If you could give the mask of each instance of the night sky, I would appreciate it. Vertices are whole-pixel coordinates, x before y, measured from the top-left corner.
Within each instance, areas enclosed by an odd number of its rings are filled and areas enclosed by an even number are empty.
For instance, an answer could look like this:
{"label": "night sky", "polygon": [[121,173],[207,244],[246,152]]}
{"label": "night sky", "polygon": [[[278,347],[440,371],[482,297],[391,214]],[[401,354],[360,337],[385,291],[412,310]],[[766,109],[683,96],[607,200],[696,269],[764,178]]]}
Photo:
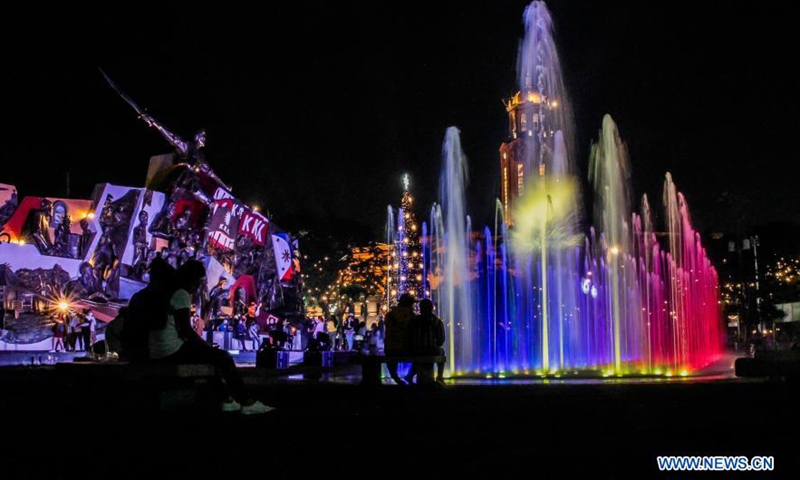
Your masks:
{"label": "night sky", "polygon": [[[0,148],[0,183],[16,184],[21,195],[66,195],[66,172],[70,172],[72,197],[88,197],[96,182],[143,186],[149,156],[171,150],[155,129],[149,129],[105,83],[98,66],[169,129],[187,138],[200,126],[208,129],[207,159],[240,198],[268,210],[278,223],[323,217],[358,221],[376,236],[384,227],[386,205],[400,203],[402,173],[409,172],[419,207],[436,200],[445,127],[458,125],[470,164],[469,205],[478,225],[488,222],[499,190],[498,148],[508,131],[502,100],[515,93],[517,48],[525,2],[304,2],[296,1],[262,5],[251,10],[220,7],[191,9],[105,6],[94,10],[41,9],[3,18],[4,135]],[[781,220],[800,222],[798,203],[797,81],[789,72],[798,70],[798,30],[789,3],[713,2],[641,2],[620,7],[609,2],[557,2],[549,2],[576,120],[579,162],[585,175],[590,141],[597,136],[603,113],[611,113],[629,147],[636,195],[660,199],[664,172],[670,171],[689,202],[696,224],[705,232],[729,229],[737,216],[752,224]],[[725,191],[737,204],[735,213],[718,200]]]}

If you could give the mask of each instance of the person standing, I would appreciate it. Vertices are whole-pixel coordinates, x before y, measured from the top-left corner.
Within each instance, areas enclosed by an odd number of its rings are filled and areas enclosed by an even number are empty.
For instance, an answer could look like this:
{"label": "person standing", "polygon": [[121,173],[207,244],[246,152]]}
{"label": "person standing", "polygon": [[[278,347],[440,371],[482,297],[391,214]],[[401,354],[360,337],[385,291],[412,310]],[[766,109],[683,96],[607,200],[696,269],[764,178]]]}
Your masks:
{"label": "person standing", "polygon": [[86,321],[89,326],[89,345],[87,349],[91,349],[97,341],[97,336],[96,332],[97,328],[97,321],[91,309],[86,309]]}
{"label": "person standing", "polygon": [[325,321],[321,316],[318,316],[313,319],[312,324],[312,338],[316,343],[314,344],[318,345],[320,341],[320,335],[324,333],[326,328]]}
{"label": "person standing", "polygon": [[253,348],[257,351],[260,346],[260,328],[256,320],[255,319],[251,320],[248,320],[249,324],[248,329],[248,335],[250,339],[253,343]]}
{"label": "person standing", "polygon": [[224,277],[220,276],[217,284],[213,287],[209,293],[209,304],[208,308],[210,319],[215,320],[222,316],[222,307],[225,306],[226,300],[228,296],[228,280]]}
{"label": "person standing", "polygon": [[206,323],[203,317],[198,314],[196,306],[192,304],[191,317],[191,324],[193,328],[202,339],[205,329]]}
{"label": "person standing", "polygon": [[377,323],[373,323],[370,328],[368,335],[368,347],[370,355],[377,355],[379,350],[379,331]]}
{"label": "person standing", "polygon": [[356,321],[352,313],[350,313],[345,321],[345,330],[344,332],[346,340],[347,345],[346,350],[354,350],[354,337],[356,325]]}
{"label": "person standing", "polygon": [[246,317],[240,316],[236,316],[234,319],[234,339],[238,341],[240,348],[244,351],[248,351],[246,343],[248,339],[248,333],[247,322]]}
{"label": "person standing", "polygon": [[82,313],[82,320],[79,325],[80,329],[80,337],[82,341],[84,349],[90,352],[94,343],[92,339],[96,339],[96,320],[93,315],[91,309],[84,309]]}
{"label": "person standing", "polygon": [[326,325],[326,331],[329,337],[330,344],[331,346],[331,350],[336,350],[337,340],[337,328],[336,323],[332,317],[331,319],[327,320]]}
{"label": "person standing", "polygon": [[68,328],[68,338],[67,340],[69,351],[83,350],[83,339],[81,335],[80,321],[76,312],[70,311],[68,314],[69,319]]}
{"label": "person standing", "polygon": [[66,327],[64,318],[60,317],[55,317],[55,323],[53,329],[52,350],[56,352],[65,350],[65,345],[64,341],[66,334]]}

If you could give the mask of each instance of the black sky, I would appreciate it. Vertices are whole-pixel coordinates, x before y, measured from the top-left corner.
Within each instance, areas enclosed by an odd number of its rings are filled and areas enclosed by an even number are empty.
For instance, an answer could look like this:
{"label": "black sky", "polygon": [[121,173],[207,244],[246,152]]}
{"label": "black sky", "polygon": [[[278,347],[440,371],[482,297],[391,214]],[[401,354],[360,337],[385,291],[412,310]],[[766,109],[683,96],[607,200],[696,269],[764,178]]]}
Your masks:
{"label": "black sky", "polygon": [[[502,100],[514,92],[517,48],[525,2],[325,2],[294,1],[245,9],[222,6],[189,8],[132,6],[28,11],[2,20],[5,136],[0,148],[0,182],[16,184],[22,195],[64,195],[66,171],[70,171],[72,196],[87,197],[95,183],[143,185],[149,156],[171,150],[155,131],[147,128],[106,84],[96,68],[100,66],[150,113],[178,134],[188,136],[201,126],[210,131],[206,158],[240,198],[267,208],[278,221],[313,215],[359,220],[375,233],[381,231],[387,204],[400,202],[400,174],[409,171],[420,206],[436,200],[442,138],[447,125],[458,125],[471,166],[470,208],[479,223],[487,221],[499,190],[497,150],[507,131]],[[717,200],[724,191],[745,201],[749,224],[783,219],[800,223],[798,199],[797,107],[798,31],[788,2],[686,2],[639,2],[629,5],[559,1],[549,3],[576,119],[579,163],[585,173],[590,141],[596,137],[603,113],[611,113],[630,149],[635,191],[659,199],[664,173],[670,170],[690,204],[696,223],[705,231],[729,228],[732,215]]]}

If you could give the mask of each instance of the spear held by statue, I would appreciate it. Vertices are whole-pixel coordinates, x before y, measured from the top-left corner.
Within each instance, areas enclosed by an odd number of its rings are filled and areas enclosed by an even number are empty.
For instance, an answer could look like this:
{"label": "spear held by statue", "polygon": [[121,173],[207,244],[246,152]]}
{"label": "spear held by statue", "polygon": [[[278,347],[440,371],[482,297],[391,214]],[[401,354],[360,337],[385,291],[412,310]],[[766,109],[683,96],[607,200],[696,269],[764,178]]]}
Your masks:
{"label": "spear held by statue", "polygon": [[119,96],[135,110],[139,117],[150,127],[152,127],[159,131],[164,138],[174,147],[179,157],[197,170],[201,170],[220,184],[230,191],[232,189],[220,179],[216,175],[205,161],[201,149],[205,146],[206,138],[206,134],[205,129],[200,129],[194,136],[192,141],[187,141],[169,131],[142,108],[128,95],[120,88],[116,84],[102,69],[99,69],[101,73],[109,85]]}

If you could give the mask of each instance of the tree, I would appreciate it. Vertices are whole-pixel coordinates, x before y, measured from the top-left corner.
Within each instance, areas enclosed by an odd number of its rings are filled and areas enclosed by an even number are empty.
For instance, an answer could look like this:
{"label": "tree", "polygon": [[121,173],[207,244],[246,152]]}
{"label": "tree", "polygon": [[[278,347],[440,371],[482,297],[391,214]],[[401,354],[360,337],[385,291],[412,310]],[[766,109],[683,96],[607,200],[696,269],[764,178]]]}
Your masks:
{"label": "tree", "polygon": [[413,207],[413,198],[410,193],[408,175],[404,175],[403,180],[404,189],[400,208],[398,212],[398,230],[391,256],[389,268],[390,285],[387,299],[390,305],[394,305],[401,294],[408,293],[418,299],[422,299],[424,292],[424,284],[422,272],[423,268],[423,260],[420,239],[420,228]]}
{"label": "tree", "polygon": [[800,301],[800,256],[785,256],[778,259],[767,266],[765,275],[764,290],[768,299],[777,304],[782,303],[787,303]]}
{"label": "tree", "polygon": [[385,244],[372,243],[366,246],[353,247],[346,258],[346,266],[340,270],[336,281],[329,290],[334,293],[329,296],[336,305],[337,310],[347,310],[351,304],[362,301],[371,296],[384,296],[386,285],[387,259],[390,247]]}
{"label": "tree", "polygon": [[282,220],[282,225],[293,234],[293,238],[298,238],[305,300],[307,306],[324,306],[329,302],[331,295],[337,292],[336,283],[340,273],[350,262],[349,255],[353,246],[367,243],[372,233],[365,226],[357,222],[341,218],[324,217],[308,212],[301,212],[294,216]]}

